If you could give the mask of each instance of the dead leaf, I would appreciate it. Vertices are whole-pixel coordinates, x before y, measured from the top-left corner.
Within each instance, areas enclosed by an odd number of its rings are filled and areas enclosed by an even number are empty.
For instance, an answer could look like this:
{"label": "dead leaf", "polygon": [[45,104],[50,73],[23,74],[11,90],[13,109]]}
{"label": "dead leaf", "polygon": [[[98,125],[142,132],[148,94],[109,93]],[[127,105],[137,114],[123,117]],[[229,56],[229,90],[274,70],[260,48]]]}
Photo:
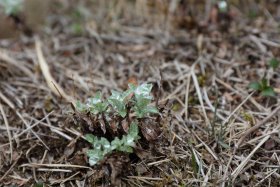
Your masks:
{"label": "dead leaf", "polygon": [[264,147],[266,150],[270,150],[274,148],[276,145],[274,140],[272,139],[270,139],[266,141]]}
{"label": "dead leaf", "polygon": [[146,140],[150,141],[154,141],[154,140],[158,139],[159,135],[160,135],[160,131],[159,129],[153,121],[149,119],[146,119],[140,126],[141,131]]}
{"label": "dead leaf", "polygon": [[75,147],[73,146],[67,146],[64,150],[64,156],[68,157],[73,154],[73,153],[75,149]]}
{"label": "dead leaf", "polygon": [[106,126],[104,122],[103,121],[99,121],[100,125],[101,128],[104,134],[106,133]]}
{"label": "dead leaf", "polygon": [[128,133],[129,127],[127,121],[125,120],[126,121],[122,121],[121,123],[123,130],[127,133]]}

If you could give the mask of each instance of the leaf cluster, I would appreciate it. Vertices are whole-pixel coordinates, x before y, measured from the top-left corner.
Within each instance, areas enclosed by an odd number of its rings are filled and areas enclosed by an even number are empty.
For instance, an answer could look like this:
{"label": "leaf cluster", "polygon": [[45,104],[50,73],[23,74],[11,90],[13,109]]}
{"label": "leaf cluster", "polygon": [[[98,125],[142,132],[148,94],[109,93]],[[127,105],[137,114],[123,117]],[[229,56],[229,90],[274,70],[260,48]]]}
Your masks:
{"label": "leaf cluster", "polygon": [[113,91],[110,97],[106,101],[102,100],[101,92],[99,92],[92,98],[88,98],[86,103],[84,104],[79,101],[76,104],[76,109],[80,112],[89,112],[95,115],[102,113],[109,113],[112,109],[115,113],[123,118],[127,115],[128,110],[128,106],[132,106],[132,110],[135,114],[137,118],[142,118],[146,116],[151,113],[158,113],[156,106],[150,106],[153,98],[150,94],[152,88],[152,84],[142,84],[137,87],[133,84],[129,84],[129,89],[123,92]]}
{"label": "leaf cluster", "polygon": [[138,135],[139,129],[138,131],[138,126],[136,122],[132,122],[131,124],[127,135],[123,135],[121,139],[120,140],[117,136],[112,142],[110,142],[105,138],[103,137],[99,138],[91,134],[87,134],[86,136],[86,140],[90,143],[91,143],[94,149],[92,149],[88,150],[87,154],[89,158],[89,162],[91,166],[96,165],[99,161],[103,160],[106,155],[114,151],[114,150],[131,153],[133,152],[132,146],[133,148],[135,145],[135,141],[136,141],[140,138]]}

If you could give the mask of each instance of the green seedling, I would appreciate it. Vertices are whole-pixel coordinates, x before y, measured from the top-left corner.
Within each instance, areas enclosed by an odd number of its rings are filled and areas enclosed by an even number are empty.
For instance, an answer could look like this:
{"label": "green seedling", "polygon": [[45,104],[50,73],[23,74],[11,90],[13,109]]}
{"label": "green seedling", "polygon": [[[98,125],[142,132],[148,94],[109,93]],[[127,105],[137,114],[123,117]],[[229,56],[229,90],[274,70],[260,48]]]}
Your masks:
{"label": "green seedling", "polygon": [[91,13],[87,7],[83,6],[77,6],[71,13],[70,17],[72,22],[69,26],[71,33],[76,35],[80,35],[84,33],[86,29],[85,28],[85,21],[86,23],[88,19],[91,19]]}
{"label": "green seedling", "polygon": [[276,58],[273,58],[269,61],[269,65],[272,69],[273,67],[273,70],[277,69],[279,67],[280,63]]}
{"label": "green seedling", "polygon": [[249,84],[249,88],[253,89],[257,91],[260,91],[261,93],[261,95],[266,96],[274,96],[276,95],[274,91],[273,87],[272,87],[268,85],[268,81],[265,79],[260,80],[262,81],[257,82],[253,82]]}
{"label": "green seedling", "polygon": [[22,10],[23,0],[0,0],[0,6],[4,8],[4,11],[6,15],[16,15],[20,12],[21,8]]}
{"label": "green seedling", "polygon": [[[263,78],[263,79],[257,82],[253,82],[249,84],[249,88],[260,92],[262,96],[269,96],[271,97],[276,95],[276,94],[272,86],[270,86],[267,79]],[[269,62],[269,66],[274,70],[279,67],[280,63],[276,58],[272,58]]]}
{"label": "green seedling", "polygon": [[89,164],[92,166],[96,164],[100,161],[103,160],[106,155],[113,152],[114,151],[118,151],[132,153],[133,151],[133,147],[135,146],[135,142],[140,138],[138,135],[139,131],[138,126],[136,122],[131,123],[131,124],[127,135],[123,135],[121,139],[120,140],[117,136],[112,142],[110,142],[105,138],[103,137],[99,138],[90,134],[86,134],[86,140],[90,143],[91,143],[94,149],[92,149],[88,150],[87,154],[89,158]]}

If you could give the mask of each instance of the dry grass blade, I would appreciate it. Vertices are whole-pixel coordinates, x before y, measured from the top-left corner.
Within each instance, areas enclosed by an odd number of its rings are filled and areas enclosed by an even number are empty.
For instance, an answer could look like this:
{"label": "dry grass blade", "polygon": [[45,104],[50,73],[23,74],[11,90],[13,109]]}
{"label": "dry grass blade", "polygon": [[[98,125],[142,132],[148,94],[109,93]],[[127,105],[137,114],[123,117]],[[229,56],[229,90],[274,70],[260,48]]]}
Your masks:
{"label": "dry grass blade", "polygon": [[195,86],[198,97],[202,110],[205,120],[207,126],[210,127],[210,122],[207,116],[203,101],[203,99],[200,87],[198,82],[197,77],[194,70],[195,66],[200,60],[199,58],[193,65],[191,69],[191,75],[193,79],[193,82]]}
{"label": "dry grass blade", "polygon": [[0,97],[8,106],[14,110],[15,110],[15,105],[3,94],[0,90]]}
{"label": "dry grass blade", "polygon": [[237,111],[238,110],[246,103],[246,101],[255,93],[253,92],[247,96],[234,110],[228,117],[224,120],[222,125],[224,126],[230,119]]}
{"label": "dry grass blade", "polygon": [[236,148],[239,148],[243,143],[246,137],[262,126],[264,124],[272,117],[280,110],[280,106],[279,106],[273,110],[269,115],[257,124],[246,131],[239,140],[237,144]]}
{"label": "dry grass blade", "polygon": [[21,156],[21,154],[20,154],[15,161],[11,166],[0,179],[0,182],[10,173],[17,163],[19,159]]}
{"label": "dry grass blade", "polygon": [[273,174],[277,172],[278,170],[279,169],[275,169],[273,170],[265,177],[259,182],[255,185],[258,186],[262,183]]}
{"label": "dry grass blade", "polygon": [[279,94],[280,94],[280,88],[274,88],[274,91]]}
{"label": "dry grass blade", "polygon": [[23,63],[16,60],[10,57],[5,50],[1,49],[0,50],[0,59],[19,69],[20,70],[28,76],[32,78],[34,79],[32,80],[35,80],[34,77],[33,73],[27,68],[25,67]]}
{"label": "dry grass blade", "polygon": [[194,132],[192,132],[195,136],[205,147],[207,151],[211,154],[213,158],[217,161],[219,160],[215,153],[214,153],[212,149],[211,151],[211,149],[205,142],[200,139],[198,135]]}
{"label": "dry grass blade", "polygon": [[185,97],[185,111],[184,109],[185,113],[185,119],[188,119],[188,106],[189,102],[188,104],[189,96],[189,90],[190,86],[191,74],[189,74],[187,78],[187,84],[186,82],[187,86],[186,84]]}
{"label": "dry grass blade", "polygon": [[44,121],[47,117],[53,113],[54,112],[50,112],[50,113],[45,116],[45,117],[38,121],[38,120],[32,125],[30,127],[30,125],[24,130],[20,133],[14,136],[12,139],[15,139],[21,136],[25,133],[32,129],[39,124],[40,124],[40,122]]}
{"label": "dry grass blade", "polygon": [[51,183],[52,185],[55,184],[59,183],[62,184],[68,181],[72,180],[72,178],[81,173],[79,172],[81,171],[77,172],[69,177],[65,179],[61,180],[55,181]]}
{"label": "dry grass blade", "polygon": [[213,165],[211,164],[209,168],[205,178],[204,179],[203,184],[200,186],[205,187],[207,186],[207,183],[210,177],[209,177],[211,173],[211,170]]}
{"label": "dry grass blade", "polygon": [[41,171],[52,172],[62,172],[71,173],[72,171],[73,170],[61,169],[57,169],[43,168],[38,168],[37,171]]}
{"label": "dry grass blade", "polygon": [[78,165],[64,164],[45,164],[33,163],[29,163],[27,164],[23,164],[19,167],[33,167],[37,168],[44,167],[51,167],[49,168],[55,167],[70,168],[75,168],[88,169],[92,170],[92,168],[85,166]]}
{"label": "dry grass blade", "polygon": [[49,67],[44,57],[42,52],[41,43],[39,39],[37,37],[35,42],[36,46],[36,51],[38,59],[39,64],[42,72],[44,76],[48,86],[55,95],[63,97],[66,101],[73,103],[74,103],[74,99],[65,93],[65,92],[61,87],[55,80],[52,76],[50,72]]}
{"label": "dry grass blade", "polygon": [[36,132],[34,132],[32,128],[23,117],[17,110],[16,113],[19,118],[20,118],[28,130],[29,128],[30,130],[34,135],[46,148],[46,149],[50,150],[50,149],[47,145],[40,137]]}
{"label": "dry grass blade", "polygon": [[[61,136],[68,140],[71,140],[69,141],[73,140],[73,138],[63,132],[62,131],[64,130],[58,127],[52,126],[53,125],[49,122],[48,117],[51,113],[52,113],[54,112],[50,112],[49,114],[44,113],[45,115],[45,117],[40,120],[38,120],[32,117],[28,116],[27,116],[28,118],[37,122],[40,123],[40,124],[50,128],[52,132],[56,133]],[[48,123],[42,122],[46,119]],[[33,127],[35,125],[34,123]]]}
{"label": "dry grass blade", "polygon": [[242,170],[246,165],[249,161],[250,159],[259,148],[270,138],[270,135],[269,135],[265,137],[264,137],[254,149],[239,165],[232,173],[231,175],[233,179],[234,181],[235,179],[238,175],[239,175]]}
{"label": "dry grass blade", "polygon": [[137,176],[127,176],[128,178],[141,179],[155,181],[160,181],[164,180],[162,178],[158,178],[154,177],[156,178],[151,177]]}
{"label": "dry grass blade", "polygon": [[44,142],[32,129],[33,128],[30,128],[30,126],[23,117],[16,109],[13,103],[4,95],[0,92],[0,98],[13,110],[14,110],[17,115],[22,121],[27,128],[30,129],[31,133],[32,132],[39,141],[41,141],[41,142],[49,151],[49,148]]}
{"label": "dry grass blade", "polygon": [[13,153],[12,138],[9,125],[5,112],[1,103],[0,104],[0,110],[2,114],[4,121],[7,131],[9,141],[10,147],[10,162],[12,162]]}

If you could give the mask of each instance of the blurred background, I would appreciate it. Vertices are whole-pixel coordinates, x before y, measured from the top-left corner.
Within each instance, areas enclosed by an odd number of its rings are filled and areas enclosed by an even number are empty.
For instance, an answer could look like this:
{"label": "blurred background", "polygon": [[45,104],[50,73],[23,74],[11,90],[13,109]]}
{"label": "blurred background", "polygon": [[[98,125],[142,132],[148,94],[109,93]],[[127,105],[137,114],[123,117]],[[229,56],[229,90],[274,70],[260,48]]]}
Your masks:
{"label": "blurred background", "polygon": [[119,33],[121,28],[129,27],[129,29],[135,28],[138,32],[142,32],[139,27],[148,28],[150,32],[163,32],[172,33],[173,31],[186,30],[189,32],[205,32],[211,30],[230,31],[230,29],[235,29],[232,22],[243,22],[246,26],[246,21],[250,21],[254,20],[257,27],[261,27],[265,19],[269,19],[272,24],[278,24],[280,16],[280,4],[278,0],[233,0],[226,1],[222,0],[140,0],[112,0],[108,1],[92,0],[46,0],[42,1],[34,0],[0,0],[0,38],[7,38],[16,37],[22,34],[29,36],[38,33],[51,34],[53,35],[63,33],[74,35],[79,35],[105,33]]}

